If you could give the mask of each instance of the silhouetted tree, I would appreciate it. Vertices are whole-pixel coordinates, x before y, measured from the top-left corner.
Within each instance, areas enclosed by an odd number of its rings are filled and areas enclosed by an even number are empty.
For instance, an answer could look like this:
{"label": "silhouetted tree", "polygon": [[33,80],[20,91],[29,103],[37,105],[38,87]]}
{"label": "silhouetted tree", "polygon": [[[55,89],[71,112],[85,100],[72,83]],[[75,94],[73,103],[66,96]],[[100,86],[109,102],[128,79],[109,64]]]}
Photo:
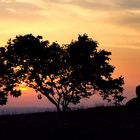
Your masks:
{"label": "silhouetted tree", "polygon": [[123,77],[119,77],[115,79],[111,78],[115,67],[111,66],[109,63],[110,57],[109,59],[110,52],[103,50],[98,50],[98,43],[90,38],[86,34],[82,35],[79,35],[78,40],[73,41],[69,44],[65,45],[62,48],[58,43],[54,42],[51,44],[47,41],[43,41],[41,36],[34,37],[31,33],[23,36],[19,35],[14,39],[8,41],[7,48],[7,63],[13,71],[14,78],[16,83],[23,81],[37,92],[39,92],[38,98],[41,99],[41,95],[46,96],[51,103],[55,105],[58,111],[66,111],[68,108],[70,103],[76,104],[80,102],[80,99],[89,97],[97,92],[105,99],[109,101],[113,100],[115,104],[119,104],[123,99],[122,93],[124,88],[122,86],[124,82]]}
{"label": "silhouetted tree", "polygon": [[9,92],[11,96],[12,95],[13,97],[17,97],[21,95],[21,91],[16,89],[15,86],[16,88],[16,83],[17,81],[15,77],[14,76],[14,72],[11,68],[11,64],[9,64],[6,58],[7,58],[6,52],[5,48],[1,47],[0,50],[0,105],[5,105],[7,101],[8,96]]}
{"label": "silhouetted tree", "polygon": [[35,89],[36,92],[42,93],[38,95],[38,98],[41,99],[41,94],[47,97],[50,102],[55,105],[58,111],[62,110],[61,109],[61,95],[58,93],[61,91],[59,91],[57,86],[59,82],[60,78],[65,72],[64,68],[65,66],[64,59],[63,59],[65,55],[65,51],[63,48],[62,49],[58,43],[54,42],[50,45],[48,41],[43,41],[41,36],[34,37],[34,36],[30,34],[28,35],[22,36],[18,36],[14,39],[13,40],[9,40],[7,47],[7,53],[9,61],[12,65],[13,69],[15,69],[14,74],[18,79],[18,83],[21,83],[21,81],[24,81],[27,85],[28,86],[34,89]]}
{"label": "silhouetted tree", "polygon": [[64,104],[67,107],[69,103],[73,103],[75,104],[79,103],[81,98],[87,98],[94,94],[98,92],[103,98],[109,101],[113,100],[116,105],[119,105],[120,103],[124,98],[122,95],[123,89],[122,85],[124,84],[123,76],[115,79],[112,78],[112,74],[115,68],[109,64],[109,59],[110,61],[109,55],[111,55],[111,53],[104,50],[98,50],[98,43],[90,38],[85,34],[83,35],[79,35],[78,40],[74,41],[73,41],[68,45],[65,46],[67,54],[66,62],[67,64],[67,70],[65,74],[65,77],[61,78],[60,83],[61,83],[64,90],[62,91]]}

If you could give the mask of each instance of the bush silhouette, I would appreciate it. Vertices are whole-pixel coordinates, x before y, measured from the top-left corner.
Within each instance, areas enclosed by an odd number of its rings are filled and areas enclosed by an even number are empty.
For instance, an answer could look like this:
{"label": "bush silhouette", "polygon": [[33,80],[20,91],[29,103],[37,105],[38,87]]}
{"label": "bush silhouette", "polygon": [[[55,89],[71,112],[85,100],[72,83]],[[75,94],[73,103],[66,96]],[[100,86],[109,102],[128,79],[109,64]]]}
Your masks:
{"label": "bush silhouette", "polygon": [[136,107],[134,108],[140,107],[140,85],[136,86],[136,93],[137,97],[135,98],[130,99],[126,104],[127,107]]}

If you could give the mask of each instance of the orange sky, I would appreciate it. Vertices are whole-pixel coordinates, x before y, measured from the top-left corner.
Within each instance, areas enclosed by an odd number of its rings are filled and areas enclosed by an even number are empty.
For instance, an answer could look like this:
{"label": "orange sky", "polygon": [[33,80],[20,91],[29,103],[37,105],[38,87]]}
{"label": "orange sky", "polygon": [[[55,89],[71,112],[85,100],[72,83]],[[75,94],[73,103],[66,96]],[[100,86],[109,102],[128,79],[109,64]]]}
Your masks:
{"label": "orange sky", "polygon": [[[99,42],[100,47],[112,52],[112,58],[111,62],[116,68],[114,75],[118,76],[122,74],[125,78],[125,90],[124,92],[128,99],[135,96],[135,86],[140,84],[140,71],[139,73],[140,67],[140,15],[140,0],[99,0],[101,1],[93,0],[0,0],[0,45],[4,46],[9,38],[14,38],[16,35],[21,34],[31,33],[35,35],[41,35],[45,38],[43,39],[47,39],[51,42],[56,40],[60,44],[70,43],[71,39],[76,39],[79,34],[87,33],[91,37]],[[27,100],[25,93],[20,99],[10,99],[8,105],[17,104],[18,100],[25,99],[22,100],[23,104],[27,105],[32,105],[35,99],[32,94]],[[38,102],[36,99],[36,103]]]}

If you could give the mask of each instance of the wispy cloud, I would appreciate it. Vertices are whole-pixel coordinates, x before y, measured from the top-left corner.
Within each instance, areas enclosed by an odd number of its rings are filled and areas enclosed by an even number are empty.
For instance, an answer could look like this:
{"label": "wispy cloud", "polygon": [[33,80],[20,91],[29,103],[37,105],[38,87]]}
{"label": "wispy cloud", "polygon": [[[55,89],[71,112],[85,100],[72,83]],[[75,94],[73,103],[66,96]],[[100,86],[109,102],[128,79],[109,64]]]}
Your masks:
{"label": "wispy cloud", "polygon": [[123,9],[139,9],[140,11],[140,0],[113,0],[117,5]]}
{"label": "wispy cloud", "polygon": [[21,0],[22,1],[18,0],[6,0],[8,1],[1,0],[0,3],[1,6],[0,11],[0,19],[2,20],[7,19],[11,20],[9,19],[23,20],[27,19],[29,20],[33,20],[33,19],[38,17],[39,19],[39,15],[37,14],[40,9],[41,11],[41,8],[31,3],[29,3],[25,1],[24,2]]}

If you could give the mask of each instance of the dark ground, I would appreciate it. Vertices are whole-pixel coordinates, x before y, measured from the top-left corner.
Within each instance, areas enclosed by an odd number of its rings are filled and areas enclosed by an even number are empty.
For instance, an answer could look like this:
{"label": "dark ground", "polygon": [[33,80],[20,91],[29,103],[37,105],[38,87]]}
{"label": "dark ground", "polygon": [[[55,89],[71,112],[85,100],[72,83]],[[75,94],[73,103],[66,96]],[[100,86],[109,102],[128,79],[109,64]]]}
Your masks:
{"label": "dark ground", "polygon": [[130,139],[135,140],[140,139],[140,108],[139,110],[129,109],[125,107],[98,107],[100,108],[95,108],[84,110],[73,111],[64,113],[51,112],[41,113],[26,114],[18,115],[14,115],[0,116],[0,140],[3,138],[3,139],[18,140],[32,140],[36,139],[41,140],[50,140],[55,139],[59,140],[64,139],[68,139],[75,140],[73,139],[81,140],[79,139],[92,140],[96,139],[98,140],[102,139],[107,140],[107,139],[114,140],[119,140],[123,139],[125,140]]}

